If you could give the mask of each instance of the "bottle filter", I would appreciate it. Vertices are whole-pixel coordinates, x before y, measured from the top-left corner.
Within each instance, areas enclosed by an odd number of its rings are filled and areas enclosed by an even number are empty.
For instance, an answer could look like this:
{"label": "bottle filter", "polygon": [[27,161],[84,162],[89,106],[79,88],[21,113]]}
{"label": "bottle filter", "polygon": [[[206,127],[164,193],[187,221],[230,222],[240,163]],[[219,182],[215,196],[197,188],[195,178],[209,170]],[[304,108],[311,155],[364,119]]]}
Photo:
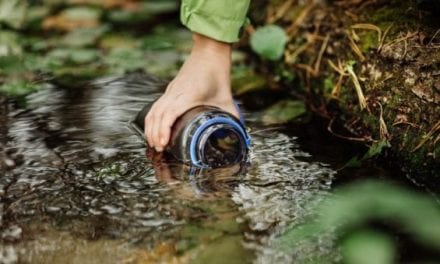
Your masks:
{"label": "bottle filter", "polygon": [[[239,163],[245,160],[250,146],[250,138],[245,129],[243,122],[227,112],[224,111],[217,107],[204,105],[192,108],[179,117],[173,125],[171,131],[170,141],[165,151],[171,154],[179,161],[199,167],[212,168],[224,167]],[[134,123],[140,131],[144,131],[144,119],[153,104],[148,104],[137,115]]]}

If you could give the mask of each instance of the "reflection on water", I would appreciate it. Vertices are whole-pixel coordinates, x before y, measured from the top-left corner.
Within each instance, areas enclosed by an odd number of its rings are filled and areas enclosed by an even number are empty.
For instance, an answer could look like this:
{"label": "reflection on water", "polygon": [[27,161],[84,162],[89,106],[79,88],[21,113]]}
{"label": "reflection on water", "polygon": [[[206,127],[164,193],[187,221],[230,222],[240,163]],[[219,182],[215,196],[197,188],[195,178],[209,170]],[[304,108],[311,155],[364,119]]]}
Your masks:
{"label": "reflection on water", "polygon": [[40,263],[58,263],[62,260],[72,263],[105,262],[135,262],[154,263],[160,261],[178,263],[185,263],[191,260],[197,263],[222,263],[221,256],[233,254],[231,263],[281,263],[292,258],[302,258],[301,253],[295,252],[289,255],[279,251],[270,243],[288,222],[301,220],[311,209],[304,206],[311,198],[325,194],[335,173],[324,164],[300,161],[307,154],[300,151],[293,138],[277,131],[259,127],[249,122],[254,145],[250,157],[250,165],[210,171],[195,171],[183,165],[164,162],[161,155],[150,155],[146,160],[144,143],[127,123],[144,104],[157,98],[164,83],[148,76],[131,75],[123,78],[109,78],[96,81],[93,86],[75,89],[63,89],[56,87],[41,91],[28,97],[26,109],[11,106],[0,111],[0,155],[13,163],[3,165],[0,177],[0,259],[5,263],[25,262]]}

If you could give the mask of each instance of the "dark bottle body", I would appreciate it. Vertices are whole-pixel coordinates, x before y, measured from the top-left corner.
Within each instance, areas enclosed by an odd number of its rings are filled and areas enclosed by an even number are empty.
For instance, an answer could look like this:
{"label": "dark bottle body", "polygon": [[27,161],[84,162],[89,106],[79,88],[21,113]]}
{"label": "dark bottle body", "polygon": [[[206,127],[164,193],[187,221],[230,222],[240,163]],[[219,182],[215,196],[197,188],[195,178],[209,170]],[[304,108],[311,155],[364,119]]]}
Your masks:
{"label": "dark bottle body", "polygon": [[[192,108],[186,112],[176,120],[172,127],[171,132],[170,141],[165,151],[171,154],[177,159],[182,162],[200,167],[225,167],[245,161],[250,143],[250,139],[244,128],[243,123],[232,115],[216,107],[203,105]],[[144,118],[153,104],[148,104],[139,112],[134,122],[140,130],[144,130]]]}

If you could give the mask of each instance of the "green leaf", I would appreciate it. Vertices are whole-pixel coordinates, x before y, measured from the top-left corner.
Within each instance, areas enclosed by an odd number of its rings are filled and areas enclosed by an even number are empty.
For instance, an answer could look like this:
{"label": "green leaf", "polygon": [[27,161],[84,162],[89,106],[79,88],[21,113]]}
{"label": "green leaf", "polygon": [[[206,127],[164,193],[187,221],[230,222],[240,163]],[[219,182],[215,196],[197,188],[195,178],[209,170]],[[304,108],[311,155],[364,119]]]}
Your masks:
{"label": "green leaf", "polygon": [[139,41],[133,37],[129,35],[118,34],[110,33],[112,34],[107,34],[100,39],[99,43],[99,47],[106,50],[119,48],[122,49],[130,49],[137,48],[139,45]]}
{"label": "green leaf", "polygon": [[5,56],[14,56],[21,55],[22,53],[22,48],[19,42],[19,35],[14,32],[10,31],[0,31],[0,57]]}
{"label": "green leaf", "polygon": [[17,80],[13,81],[7,82],[0,86],[0,92],[4,93],[8,96],[17,97],[23,96],[33,92],[35,92],[40,89],[41,86],[35,83],[33,83],[23,80]]}
{"label": "green leaf", "polygon": [[108,17],[110,21],[118,23],[127,24],[137,24],[146,22],[156,15],[167,13],[174,12],[178,10],[178,6],[175,1],[171,0],[164,1],[149,1],[142,3],[140,3],[136,10],[129,10],[123,9],[113,10],[109,12]]}
{"label": "green leaf", "polygon": [[148,63],[143,52],[141,50],[135,49],[118,48],[116,49],[112,49],[104,58],[104,63],[109,67],[111,72],[115,74],[122,74],[135,71],[136,70],[143,69]]}
{"label": "green leaf", "polygon": [[168,49],[175,48],[175,46],[173,41],[174,40],[169,37],[161,35],[152,35],[143,38],[142,46],[147,49],[154,50]]}
{"label": "green leaf", "polygon": [[82,6],[79,6],[75,7],[71,7],[64,10],[61,14],[61,15],[67,19],[72,20],[99,20],[100,16],[102,15],[102,11],[100,9],[92,7]]}
{"label": "green leaf", "polygon": [[60,44],[67,47],[81,47],[90,46],[94,45],[101,36],[109,30],[110,29],[106,26],[99,26],[101,27],[93,28],[82,28],[72,31],[63,37]]}
{"label": "green leaf", "polygon": [[367,152],[363,157],[362,160],[368,159],[380,154],[383,150],[385,148],[390,147],[390,145],[388,141],[386,140],[382,140],[378,142],[374,142],[370,147]]}
{"label": "green leaf", "polygon": [[[380,220],[384,222],[397,225],[417,241],[435,249],[440,249],[440,212],[436,203],[428,196],[413,192],[400,187],[375,181],[366,181],[347,186],[336,191],[334,195],[322,202],[315,209],[315,214],[304,224],[291,227],[280,239],[281,244],[292,247],[301,241],[324,234],[328,234],[329,230],[335,230],[336,236],[341,236],[356,227],[361,227],[366,225],[372,220]],[[297,231],[300,229],[309,231],[304,233]]]}
{"label": "green leaf", "polygon": [[98,59],[98,51],[94,49],[76,49],[71,51],[73,52],[70,54],[70,58],[74,63],[81,64],[90,63]]}
{"label": "green leaf", "polygon": [[361,166],[362,164],[362,160],[359,159],[358,156],[355,156],[351,158],[343,167],[344,168],[357,168]]}
{"label": "green leaf", "polygon": [[344,263],[349,264],[390,264],[394,263],[396,249],[394,243],[388,236],[381,233],[365,230],[366,231],[357,232],[351,235],[342,242],[342,254],[344,258]]}
{"label": "green leaf", "polygon": [[258,29],[251,37],[250,43],[253,50],[262,57],[271,60],[277,60],[281,58],[283,54],[284,50],[286,44],[288,39],[286,34],[284,30],[280,27],[275,25],[268,25]]}
{"label": "green leaf", "polygon": [[26,14],[26,25],[36,23],[41,21],[50,14],[50,8],[47,6],[30,6]]}
{"label": "green leaf", "polygon": [[25,20],[26,13],[27,7],[27,1],[19,0],[0,0],[0,23],[4,23],[11,27],[15,29],[20,29],[22,26]]}
{"label": "green leaf", "polygon": [[365,154],[361,158],[357,156],[352,157],[342,168],[350,167],[352,168],[359,167],[363,164],[361,163],[366,160],[376,156],[382,153],[383,149],[390,147],[390,143],[386,140],[381,140],[381,141],[373,143]]}
{"label": "green leaf", "polygon": [[306,113],[306,109],[304,103],[301,101],[287,100],[283,100],[273,105],[264,111],[262,118],[262,122],[267,125],[272,124],[281,124],[286,123]]}
{"label": "green leaf", "polygon": [[241,95],[245,94],[249,92],[265,89],[266,85],[266,80],[262,75],[257,74],[247,66],[245,67],[234,67],[232,74],[232,81],[233,93],[236,95]]}
{"label": "green leaf", "polygon": [[48,53],[46,58],[51,62],[56,65],[63,66],[61,65],[78,64],[83,64],[92,62],[98,58],[98,51],[94,49],[65,49],[59,48],[61,49],[55,49]]}

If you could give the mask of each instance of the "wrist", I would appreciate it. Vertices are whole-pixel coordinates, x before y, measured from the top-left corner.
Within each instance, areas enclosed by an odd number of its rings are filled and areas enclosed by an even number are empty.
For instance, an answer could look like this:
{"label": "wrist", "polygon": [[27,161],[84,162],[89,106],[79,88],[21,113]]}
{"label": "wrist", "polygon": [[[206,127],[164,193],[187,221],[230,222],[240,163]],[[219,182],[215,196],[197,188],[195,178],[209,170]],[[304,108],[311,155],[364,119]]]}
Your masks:
{"label": "wrist", "polygon": [[231,44],[224,42],[218,41],[214,39],[205,36],[197,33],[193,33],[192,35],[193,43],[193,47],[192,52],[197,52],[210,53],[210,54],[222,56],[226,58],[230,58],[232,50]]}

